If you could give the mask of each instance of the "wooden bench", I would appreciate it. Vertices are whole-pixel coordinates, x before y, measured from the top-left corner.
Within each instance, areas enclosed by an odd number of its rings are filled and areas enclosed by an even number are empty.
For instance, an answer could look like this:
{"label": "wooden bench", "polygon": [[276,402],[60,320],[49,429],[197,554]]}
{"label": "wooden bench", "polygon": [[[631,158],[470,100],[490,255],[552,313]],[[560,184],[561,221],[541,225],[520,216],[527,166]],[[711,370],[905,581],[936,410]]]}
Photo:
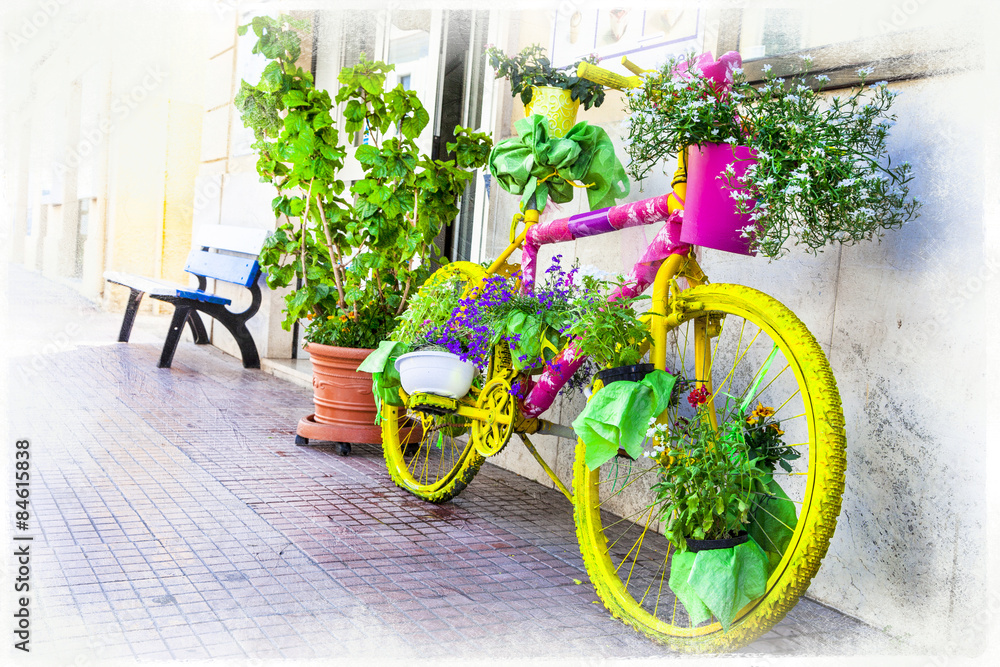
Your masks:
{"label": "wooden bench", "polygon": [[[199,311],[217,320],[232,334],[239,347],[245,368],[260,368],[260,358],[246,322],[255,315],[261,304],[262,296],[258,280],[260,273],[257,257],[268,234],[268,230],[218,225],[206,225],[197,230],[195,247],[189,255],[185,270],[198,278],[198,288],[184,286],[156,279],[112,271],[104,272],[104,279],[127,288],[131,291],[118,338],[119,342],[128,342],[139,305],[144,294],[158,300],[173,304],[175,309],[158,365],[169,369],[185,323],[189,326],[197,345],[211,342]],[[250,290],[252,301],[248,308],[238,313],[227,309],[232,300],[206,291],[208,279],[220,280],[242,286]]]}

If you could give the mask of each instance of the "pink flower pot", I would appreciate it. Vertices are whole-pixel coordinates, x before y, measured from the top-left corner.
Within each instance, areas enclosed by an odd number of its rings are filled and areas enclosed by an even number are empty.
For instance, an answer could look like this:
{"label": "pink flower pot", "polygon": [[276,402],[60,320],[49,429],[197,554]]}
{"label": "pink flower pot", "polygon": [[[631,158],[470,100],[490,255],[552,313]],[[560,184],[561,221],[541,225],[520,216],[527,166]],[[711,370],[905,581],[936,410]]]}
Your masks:
{"label": "pink flower pot", "polygon": [[751,239],[742,237],[741,230],[751,224],[750,215],[737,213],[737,200],[732,197],[732,189],[724,172],[727,166],[732,164],[736,178],[742,177],[750,165],[756,162],[750,148],[723,143],[697,145],[688,147],[687,183],[681,239],[685,243],[751,256],[757,254],[750,251]]}

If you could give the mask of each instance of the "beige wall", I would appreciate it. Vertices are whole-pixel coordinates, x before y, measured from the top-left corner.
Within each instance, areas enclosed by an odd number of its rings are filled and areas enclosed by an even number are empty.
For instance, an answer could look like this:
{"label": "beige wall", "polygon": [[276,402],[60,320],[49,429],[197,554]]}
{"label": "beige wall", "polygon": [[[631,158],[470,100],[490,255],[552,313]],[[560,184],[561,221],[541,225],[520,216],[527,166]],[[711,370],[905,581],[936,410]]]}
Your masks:
{"label": "beige wall", "polygon": [[[8,170],[20,179],[12,244],[19,248],[10,256],[49,276],[69,283],[91,299],[104,297],[109,308],[120,309],[128,290],[107,287],[101,275],[109,268],[188,283],[188,276],[182,270],[190,247],[192,187],[201,135],[203,13],[149,3],[116,7],[75,3],[53,3],[48,22],[16,50],[17,67],[5,67],[10,76],[3,120],[9,136],[21,135],[20,158]],[[90,202],[88,235],[82,248],[77,248],[80,197]],[[83,256],[82,275],[73,276],[78,250]],[[29,209],[33,220],[31,235],[25,233]]]}

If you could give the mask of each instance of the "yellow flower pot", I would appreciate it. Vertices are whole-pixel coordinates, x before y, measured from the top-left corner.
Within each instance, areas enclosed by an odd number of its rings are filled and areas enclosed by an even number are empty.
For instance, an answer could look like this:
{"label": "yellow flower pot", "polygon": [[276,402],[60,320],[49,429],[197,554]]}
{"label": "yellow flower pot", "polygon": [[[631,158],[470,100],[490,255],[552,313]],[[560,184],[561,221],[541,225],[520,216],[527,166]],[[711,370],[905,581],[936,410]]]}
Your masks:
{"label": "yellow flower pot", "polygon": [[571,99],[571,90],[546,86],[532,86],[532,99],[525,107],[526,116],[537,114],[545,116],[548,120],[552,136],[560,138],[566,135],[575,124],[580,101]]}

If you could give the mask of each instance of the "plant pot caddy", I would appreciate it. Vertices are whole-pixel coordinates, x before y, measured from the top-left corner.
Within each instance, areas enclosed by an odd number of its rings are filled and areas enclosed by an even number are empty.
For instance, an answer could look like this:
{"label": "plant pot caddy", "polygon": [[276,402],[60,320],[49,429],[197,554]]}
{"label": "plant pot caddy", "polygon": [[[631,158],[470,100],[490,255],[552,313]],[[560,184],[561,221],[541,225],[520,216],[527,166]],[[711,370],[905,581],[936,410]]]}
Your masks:
{"label": "plant pot caddy", "polygon": [[371,350],[308,343],[305,348],[312,358],[315,413],[302,418],[297,426],[295,442],[299,445],[309,444],[309,439],[333,442],[339,454],[345,456],[351,453],[351,443],[381,444],[381,429],[376,423],[377,411],[371,388],[371,375],[355,370]]}

